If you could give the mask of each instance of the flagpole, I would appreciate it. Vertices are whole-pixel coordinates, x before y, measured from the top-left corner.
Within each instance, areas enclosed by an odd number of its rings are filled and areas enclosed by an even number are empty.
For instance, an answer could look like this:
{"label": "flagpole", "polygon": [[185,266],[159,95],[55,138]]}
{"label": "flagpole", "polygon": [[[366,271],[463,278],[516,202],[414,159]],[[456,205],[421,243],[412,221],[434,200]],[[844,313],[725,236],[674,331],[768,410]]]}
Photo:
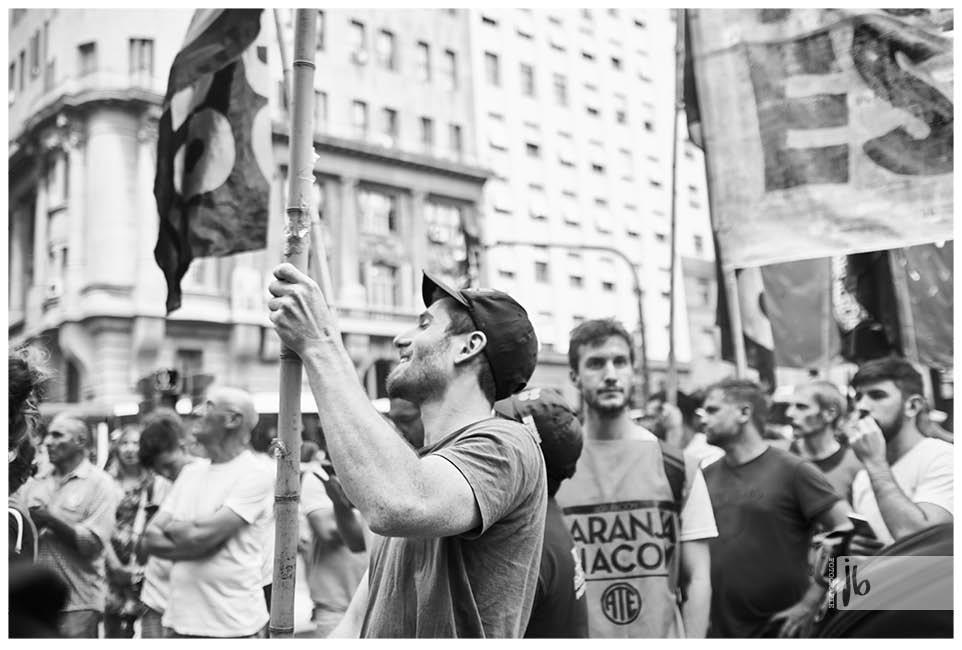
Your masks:
{"label": "flagpole", "polygon": [[833,353],[831,349],[832,333],[832,328],[836,326],[833,314],[833,293],[834,285],[832,263],[832,257],[826,258],[828,280],[824,302],[824,317],[822,334],[823,340],[824,366],[824,378],[829,381],[831,380],[830,375],[832,365]]}
{"label": "flagpole", "polygon": [[[275,551],[271,600],[270,638],[293,638],[294,628],[293,613],[299,520],[298,513],[300,482],[301,413],[300,408],[302,365],[298,355],[283,345],[280,354],[280,372],[278,426],[280,443],[277,450],[277,476],[275,486]],[[296,9],[292,87],[288,200],[283,261],[291,263],[300,270],[306,269],[311,220],[310,201],[313,179],[313,113],[312,109],[316,31],[316,10]]]}
{"label": "flagpole", "polygon": [[726,267],[723,263],[722,268],[724,286],[728,303],[729,317],[735,357],[736,377],[744,379],[747,375],[747,361],[742,320],[741,316],[739,292],[738,291],[736,269]]}
{"label": "flagpole", "polygon": [[907,258],[903,248],[890,249],[888,255],[897,307],[902,351],[905,358],[915,365],[920,365],[914,318],[911,307],[911,296],[907,278]]}
{"label": "flagpole", "polygon": [[684,108],[683,86],[684,80],[684,58],[685,18],[683,9],[675,9],[676,24],[675,67],[676,76],[672,139],[672,184],[670,233],[669,326],[668,366],[665,401],[674,405],[677,401],[677,390],[678,382],[675,341],[676,331],[676,282],[677,260],[677,210],[678,188],[677,166],[678,134],[678,122]]}
{"label": "flagpole", "polygon": [[275,28],[276,38],[282,64],[282,72],[283,94],[285,103],[290,107],[291,97],[291,84],[290,80],[291,72],[282,22],[279,9],[274,8],[273,13]]}

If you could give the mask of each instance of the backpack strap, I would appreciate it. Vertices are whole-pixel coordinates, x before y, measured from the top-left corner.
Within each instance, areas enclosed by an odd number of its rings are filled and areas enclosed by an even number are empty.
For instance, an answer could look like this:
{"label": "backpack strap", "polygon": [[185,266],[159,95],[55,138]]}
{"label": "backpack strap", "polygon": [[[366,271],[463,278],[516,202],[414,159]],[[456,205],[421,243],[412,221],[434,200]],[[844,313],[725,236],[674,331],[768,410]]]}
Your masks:
{"label": "backpack strap", "polygon": [[682,510],[684,489],[686,474],[684,457],[682,451],[671,445],[659,440],[659,444],[661,449],[664,469],[667,478],[672,491],[673,499],[678,508],[679,516]]}

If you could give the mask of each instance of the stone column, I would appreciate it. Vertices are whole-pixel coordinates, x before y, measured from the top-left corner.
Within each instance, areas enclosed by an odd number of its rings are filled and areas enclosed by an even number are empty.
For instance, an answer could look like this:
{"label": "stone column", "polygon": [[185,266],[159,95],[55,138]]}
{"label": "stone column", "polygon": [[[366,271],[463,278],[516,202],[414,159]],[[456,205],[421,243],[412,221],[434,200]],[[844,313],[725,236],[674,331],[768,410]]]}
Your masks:
{"label": "stone column", "polygon": [[358,276],[359,260],[359,231],[357,201],[357,192],[358,178],[346,177],[341,180],[340,205],[340,216],[341,228],[338,240],[338,250],[340,257],[338,266],[340,270],[340,285],[338,289],[338,304],[342,304],[348,307],[363,307],[365,303],[365,296],[364,287],[360,284]]}

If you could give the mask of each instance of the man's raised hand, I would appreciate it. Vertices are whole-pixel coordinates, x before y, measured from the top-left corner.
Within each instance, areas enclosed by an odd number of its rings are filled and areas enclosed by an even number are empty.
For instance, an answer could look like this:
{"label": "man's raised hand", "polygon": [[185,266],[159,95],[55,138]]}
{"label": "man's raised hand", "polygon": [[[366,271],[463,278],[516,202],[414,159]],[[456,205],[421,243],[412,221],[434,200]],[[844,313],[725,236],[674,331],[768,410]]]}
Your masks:
{"label": "man's raised hand", "polygon": [[276,279],[269,285],[269,290],[273,297],[268,303],[270,318],[283,343],[301,357],[312,343],[339,338],[333,316],[323,295],[316,282],[289,263],[283,263],[274,268],[273,273]]}

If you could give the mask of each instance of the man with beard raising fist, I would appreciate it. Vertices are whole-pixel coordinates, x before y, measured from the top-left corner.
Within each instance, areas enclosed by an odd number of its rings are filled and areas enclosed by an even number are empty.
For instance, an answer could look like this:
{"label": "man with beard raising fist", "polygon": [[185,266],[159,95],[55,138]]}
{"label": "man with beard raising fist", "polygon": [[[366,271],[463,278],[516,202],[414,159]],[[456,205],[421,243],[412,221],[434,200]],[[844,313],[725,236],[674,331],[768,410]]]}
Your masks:
{"label": "man with beard raising fist", "polygon": [[369,569],[333,637],[520,637],[524,632],[537,586],[547,500],[544,462],[535,436],[522,424],[492,417],[492,403],[524,388],[536,364],[537,340],[525,310],[506,293],[484,289],[453,290],[425,273],[421,292],[426,307],[414,327],[394,338],[401,361],[387,379],[388,396],[406,399],[419,407],[424,426],[424,446],[416,452],[376,411],[361,386],[326,300],[316,283],[288,263],[275,268],[270,316],[283,342],[301,358],[317,403],[329,454],[348,497],[376,533]]}
{"label": "man with beard raising fist", "polygon": [[590,638],[696,638],[705,636],[711,591],[708,539],[717,535],[711,504],[697,460],[683,459],[681,452],[661,443],[654,434],[633,422],[628,411],[634,362],[630,336],[621,324],[609,318],[583,322],[572,332],[569,347],[570,376],[581,394],[584,405],[584,448],[573,477],[561,486],[556,497],[580,554],[586,578]]}

